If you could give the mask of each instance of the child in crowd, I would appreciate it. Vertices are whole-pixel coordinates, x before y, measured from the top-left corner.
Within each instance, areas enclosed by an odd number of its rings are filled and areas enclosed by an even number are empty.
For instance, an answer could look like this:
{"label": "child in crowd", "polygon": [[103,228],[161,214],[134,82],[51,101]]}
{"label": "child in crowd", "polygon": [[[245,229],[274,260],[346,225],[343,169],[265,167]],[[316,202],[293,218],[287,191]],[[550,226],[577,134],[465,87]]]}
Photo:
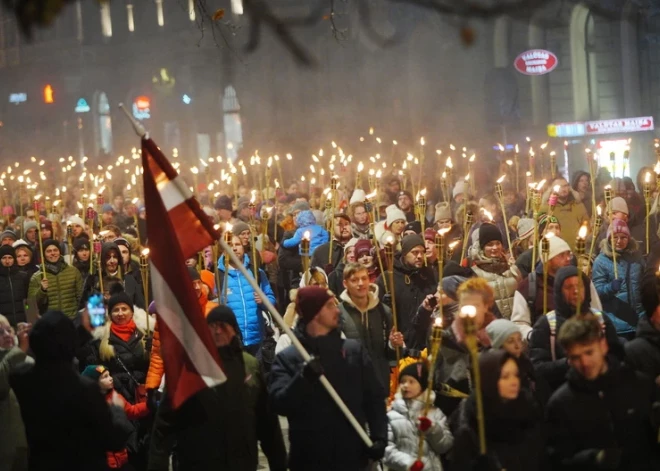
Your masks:
{"label": "child in crowd", "polygon": [[[143,403],[132,405],[119,393],[115,391],[113,379],[108,369],[102,365],[88,365],[82,373],[82,375],[98,382],[102,393],[105,397],[107,403],[118,406],[123,408],[129,420],[137,420],[145,417],[149,415],[148,401]],[[128,451],[125,447],[121,452],[107,452],[107,463],[110,470],[132,471],[133,467],[129,464]]]}
{"label": "child in crowd", "polygon": [[295,233],[291,238],[284,240],[282,244],[284,248],[292,248],[299,245],[299,253],[302,255],[300,244],[304,236],[305,232],[309,232],[309,238],[310,242],[309,249],[309,256],[311,257],[315,249],[319,246],[328,242],[329,240],[329,233],[320,225],[318,225],[315,217],[311,210],[305,210],[300,212],[296,218],[297,229]]}
{"label": "child in crowd", "polygon": [[[431,390],[430,402],[431,406],[427,415],[424,415],[426,391],[429,386],[429,373],[426,364],[420,362],[409,365],[402,369],[399,376],[400,392],[396,394],[395,399],[388,414],[388,444],[385,451],[384,464],[393,471],[443,471],[440,455],[447,453],[453,445],[453,437],[448,426],[447,419],[443,412],[433,405],[435,393]],[[424,434],[424,441],[422,459],[418,462],[419,436],[420,432]]]}

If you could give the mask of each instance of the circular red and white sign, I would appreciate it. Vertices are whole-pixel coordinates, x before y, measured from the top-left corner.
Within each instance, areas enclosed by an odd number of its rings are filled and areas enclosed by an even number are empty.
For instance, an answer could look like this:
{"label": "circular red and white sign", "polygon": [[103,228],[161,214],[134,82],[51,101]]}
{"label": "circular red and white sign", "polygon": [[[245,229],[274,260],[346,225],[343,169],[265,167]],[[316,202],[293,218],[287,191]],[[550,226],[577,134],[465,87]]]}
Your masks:
{"label": "circular red and white sign", "polygon": [[539,49],[532,49],[524,52],[517,56],[514,62],[514,67],[522,74],[535,76],[547,74],[556,68],[558,64],[558,59],[556,55],[550,51]]}

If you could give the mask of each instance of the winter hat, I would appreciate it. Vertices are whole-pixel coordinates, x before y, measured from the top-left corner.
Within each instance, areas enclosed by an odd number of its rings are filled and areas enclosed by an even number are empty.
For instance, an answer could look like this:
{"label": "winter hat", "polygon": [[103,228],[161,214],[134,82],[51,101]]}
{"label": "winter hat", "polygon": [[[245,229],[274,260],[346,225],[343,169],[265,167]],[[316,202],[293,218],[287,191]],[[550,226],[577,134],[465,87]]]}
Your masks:
{"label": "winter hat", "polygon": [[508,338],[513,334],[520,331],[516,325],[512,321],[505,319],[497,319],[489,323],[486,328],[486,332],[491,341],[491,346],[496,349],[501,348]]}
{"label": "winter hat", "polygon": [[59,243],[55,240],[51,239],[46,239],[48,240],[43,241],[43,249],[44,253],[46,251],[48,247],[53,246],[57,247],[60,251],[61,253],[61,248]]}
{"label": "winter hat", "polygon": [[2,215],[4,216],[8,216],[14,214],[14,210],[12,206],[4,206],[2,210]]}
{"label": "winter hat", "polygon": [[407,223],[404,229],[404,232],[412,231],[416,234],[420,234],[421,232],[421,222],[416,220],[411,222]]}
{"label": "winter hat", "polygon": [[295,302],[296,310],[300,317],[300,319],[303,323],[307,323],[313,319],[330,299],[334,299],[334,294],[328,289],[317,286],[309,286],[298,289]]}
{"label": "winter hat", "polygon": [[430,228],[427,228],[424,232],[424,240],[435,242],[435,240],[437,233],[434,229]]}
{"label": "winter hat", "polygon": [[211,310],[206,317],[207,324],[210,324],[220,322],[225,323],[232,326],[236,334],[240,337],[241,335],[241,331],[238,325],[235,314],[231,308],[225,305],[219,305]]}
{"label": "winter hat", "polygon": [[127,248],[128,248],[130,254],[131,251],[131,247],[129,241],[124,238],[118,238],[114,240],[114,243],[118,246],[123,246]]}
{"label": "winter hat", "polygon": [[517,224],[518,239],[524,239],[532,235],[534,231],[534,219],[530,218],[520,218]]}
{"label": "winter hat", "polygon": [[290,213],[296,212],[297,211],[301,211],[310,210],[310,206],[308,202],[306,201],[301,201],[296,203],[291,206]]}
{"label": "winter hat", "polygon": [[4,230],[0,235],[0,240],[1,240],[8,237],[13,239],[15,241],[17,240],[17,236],[16,235],[13,231],[9,230]]}
{"label": "winter hat", "polygon": [[223,210],[232,211],[233,209],[232,204],[232,200],[229,196],[225,195],[222,195],[217,198],[214,204],[214,209],[219,210]]}
{"label": "winter hat", "polygon": [[53,228],[53,224],[50,220],[46,219],[41,222],[40,227],[41,230],[48,230],[52,232]]}
{"label": "winter hat", "polygon": [[418,246],[425,247],[425,243],[423,239],[420,235],[416,234],[411,234],[404,237],[401,242],[401,256],[404,257],[414,248]]}
{"label": "winter hat", "polygon": [[190,276],[191,281],[194,281],[201,280],[201,277],[199,273],[195,267],[192,267],[188,266],[187,269]]}
{"label": "winter hat", "polygon": [[491,223],[485,223],[480,226],[479,231],[479,247],[483,250],[486,245],[491,242],[496,241],[503,242],[502,236],[501,232],[497,226]]}
{"label": "winter hat", "polygon": [[413,203],[415,201],[413,197],[411,192],[406,190],[403,190],[399,192],[397,196],[397,200],[402,196],[408,196]]}
{"label": "winter hat", "polygon": [[121,304],[126,304],[133,311],[133,304],[131,299],[125,291],[121,283],[114,283],[110,288],[110,297],[107,304],[108,306],[108,313],[111,313],[116,305]]}
{"label": "winter hat", "polygon": [[88,365],[81,374],[81,375],[89,378],[95,381],[98,381],[102,375],[108,369],[102,365]]}
{"label": "winter hat", "polygon": [[75,252],[77,252],[81,250],[90,250],[90,241],[87,239],[80,237],[76,238],[73,242],[73,248]]}
{"label": "winter hat", "polygon": [[366,199],[366,192],[362,189],[355,189],[350,199],[349,204],[357,203],[360,202],[364,202]]}
{"label": "winter hat", "polygon": [[453,198],[455,198],[459,195],[462,194],[466,195],[467,193],[468,188],[467,184],[464,180],[460,180],[458,181],[457,181],[453,189],[452,194]]}
{"label": "winter hat", "polygon": [[[548,261],[559,255],[565,252],[570,252],[571,250],[570,246],[564,240],[557,236],[553,236],[548,238],[549,242],[549,248]],[[539,244],[539,254],[541,249]]]}
{"label": "winter hat", "polygon": [[102,213],[110,212],[114,212],[114,210],[111,204],[107,203],[102,206]]}
{"label": "winter hat", "polygon": [[24,235],[28,231],[32,229],[37,229],[38,225],[37,225],[36,221],[26,221],[23,226],[23,231]]}
{"label": "winter hat", "polygon": [[85,223],[81,217],[77,215],[76,215],[69,217],[68,222],[72,225],[78,225],[84,228],[85,227]]}
{"label": "winter hat", "polygon": [[416,362],[408,365],[400,371],[399,376],[399,384],[403,376],[408,376],[413,378],[417,380],[421,386],[423,392],[428,388],[429,374],[428,368],[425,363],[421,362]]}
{"label": "winter hat", "polygon": [[234,235],[238,235],[247,230],[251,230],[248,224],[244,222],[240,221],[236,223],[235,223],[232,228],[232,232]]}
{"label": "winter hat", "polygon": [[386,223],[387,227],[391,227],[391,226],[395,221],[400,220],[406,221],[407,219],[405,213],[395,205],[389,205],[386,209]]}
{"label": "winter hat", "polygon": [[30,252],[34,252],[34,250],[32,246],[26,241],[22,239],[20,239],[11,244],[14,249],[22,248],[26,248],[30,250]]}
{"label": "winter hat", "polygon": [[371,255],[373,247],[370,240],[366,239],[359,239],[355,245],[355,255],[357,259],[364,255]]}
{"label": "winter hat", "polygon": [[8,255],[12,256],[15,260],[15,249],[10,245],[2,245],[4,246],[0,246],[0,259],[5,256]]}
{"label": "winter hat", "polygon": [[302,210],[296,217],[296,227],[301,228],[308,227],[316,224],[316,218],[310,209]]}
{"label": "winter hat", "polygon": [[608,208],[610,212],[620,212],[629,215],[629,211],[627,203],[625,199],[621,197],[614,197],[610,202],[609,208]]}
{"label": "winter hat", "polygon": [[344,254],[346,254],[350,248],[354,248],[360,239],[355,238],[351,238],[344,246]]}
{"label": "winter hat", "polygon": [[614,219],[612,223],[608,226],[607,235],[609,238],[612,234],[612,231],[615,235],[618,234],[624,234],[630,238],[630,231],[628,226],[626,222],[620,219]]}
{"label": "winter hat", "polygon": [[452,214],[450,204],[445,202],[440,202],[435,205],[435,215],[434,222],[439,222],[437,221],[443,220],[452,219]]}
{"label": "winter hat", "polygon": [[41,364],[49,365],[58,364],[65,364],[70,365],[75,355],[76,336],[76,328],[73,323],[73,321],[60,311],[48,311],[36,322],[29,335],[29,344],[34,354],[34,358]]}

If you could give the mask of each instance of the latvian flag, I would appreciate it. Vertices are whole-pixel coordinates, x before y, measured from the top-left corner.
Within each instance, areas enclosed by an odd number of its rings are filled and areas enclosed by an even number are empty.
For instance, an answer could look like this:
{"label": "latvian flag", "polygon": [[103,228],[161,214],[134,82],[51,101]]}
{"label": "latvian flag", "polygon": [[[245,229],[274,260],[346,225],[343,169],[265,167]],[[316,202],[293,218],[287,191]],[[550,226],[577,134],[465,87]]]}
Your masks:
{"label": "latvian flag", "polygon": [[143,178],[150,252],[153,292],[158,314],[158,325],[168,393],[172,406],[176,409],[189,398],[205,387],[212,387],[226,381],[214,343],[192,286],[184,261],[215,241],[216,233],[211,222],[176,171],[154,142],[150,139],[142,138],[142,148]]}

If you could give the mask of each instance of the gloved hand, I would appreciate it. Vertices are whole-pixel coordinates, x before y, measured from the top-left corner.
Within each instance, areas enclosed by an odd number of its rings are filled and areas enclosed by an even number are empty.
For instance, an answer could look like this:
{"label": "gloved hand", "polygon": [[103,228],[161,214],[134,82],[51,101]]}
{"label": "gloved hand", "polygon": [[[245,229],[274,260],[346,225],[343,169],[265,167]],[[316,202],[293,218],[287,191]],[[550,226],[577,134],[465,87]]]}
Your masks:
{"label": "gloved hand", "polygon": [[617,293],[621,288],[623,280],[619,278],[612,281],[610,286],[611,286],[612,291],[615,293]]}
{"label": "gloved hand", "polygon": [[320,376],[323,375],[323,368],[321,364],[320,359],[312,356],[310,360],[304,363],[302,374],[304,378],[312,382],[317,381]]}
{"label": "gloved hand", "polygon": [[421,471],[424,469],[424,465],[422,461],[418,460],[417,459],[409,469],[409,471]]}
{"label": "gloved hand", "polygon": [[596,456],[596,463],[599,469],[608,470],[614,470],[619,469],[621,462],[622,454],[622,450],[618,448],[609,448],[600,450]]}
{"label": "gloved hand", "polygon": [[392,307],[392,302],[391,295],[389,294],[385,294],[383,297],[381,302],[385,305],[390,308]]}
{"label": "gloved hand", "polygon": [[419,417],[419,421],[418,428],[421,432],[425,432],[429,429],[431,428],[432,424],[431,420],[427,417]]}
{"label": "gloved hand", "polygon": [[385,453],[386,442],[379,440],[374,440],[372,447],[367,450],[367,454],[370,459],[374,461],[378,461],[382,459]]}

